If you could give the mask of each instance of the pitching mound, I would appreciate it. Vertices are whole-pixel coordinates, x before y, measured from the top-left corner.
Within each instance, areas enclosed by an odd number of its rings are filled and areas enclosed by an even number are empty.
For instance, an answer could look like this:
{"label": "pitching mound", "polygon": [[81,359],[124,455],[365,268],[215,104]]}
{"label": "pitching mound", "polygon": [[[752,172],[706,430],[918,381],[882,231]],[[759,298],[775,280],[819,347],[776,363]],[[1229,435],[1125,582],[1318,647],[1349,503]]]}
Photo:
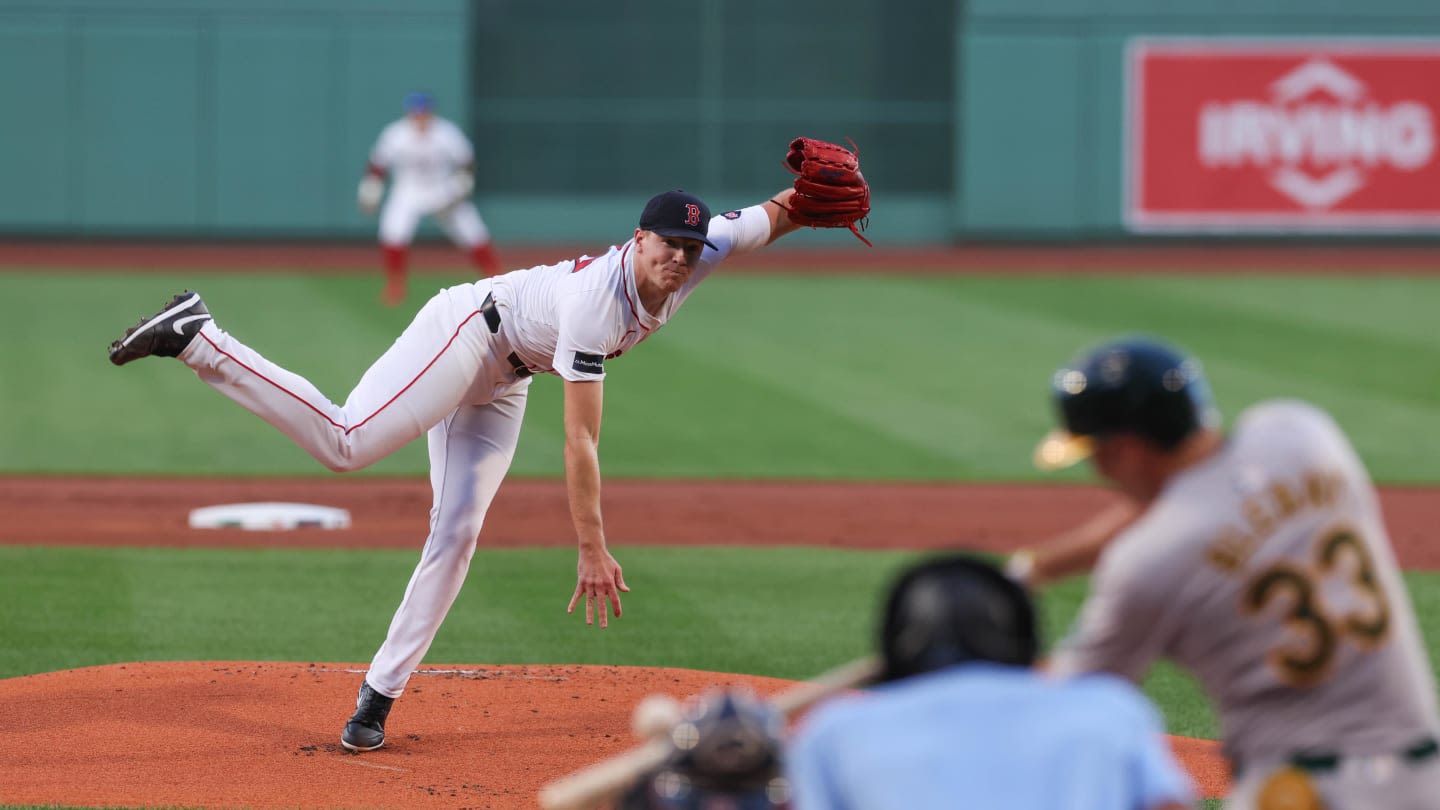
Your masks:
{"label": "pitching mound", "polygon": [[[461,807],[466,808],[532,808],[543,783],[635,745],[629,731],[631,709],[646,694],[692,695],[712,686],[746,685],[765,695],[791,684],[778,679],[683,670],[628,667],[536,666],[430,668],[416,675],[390,718],[386,748],[359,756],[345,751],[337,741],[362,675],[357,665],[232,662],[178,662],[113,665],[0,680],[0,704],[13,708],[0,744],[0,760],[7,764],[0,800],[7,804],[285,808]],[[1228,785],[1224,763],[1214,742],[1176,739],[1175,746],[1207,796],[1222,796]]]}

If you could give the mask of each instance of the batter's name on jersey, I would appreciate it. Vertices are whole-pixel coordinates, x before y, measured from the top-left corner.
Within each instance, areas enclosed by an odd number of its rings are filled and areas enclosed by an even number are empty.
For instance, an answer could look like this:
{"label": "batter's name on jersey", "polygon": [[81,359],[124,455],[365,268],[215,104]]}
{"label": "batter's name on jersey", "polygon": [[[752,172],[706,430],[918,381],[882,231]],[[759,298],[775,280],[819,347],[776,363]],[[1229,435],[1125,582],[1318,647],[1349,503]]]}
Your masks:
{"label": "batter's name on jersey", "polygon": [[1242,568],[1258,545],[1288,519],[1311,509],[1320,509],[1332,506],[1344,488],[1344,478],[1339,472],[1312,468],[1302,472],[1298,479],[1291,481],[1277,479],[1267,482],[1241,502],[1239,521],[1225,525],[1209,546],[1205,556],[1212,566],[1225,573],[1232,573]]}
{"label": "batter's name on jersey", "polygon": [[576,352],[572,366],[573,370],[581,373],[600,374],[604,373],[604,359],[603,355]]}

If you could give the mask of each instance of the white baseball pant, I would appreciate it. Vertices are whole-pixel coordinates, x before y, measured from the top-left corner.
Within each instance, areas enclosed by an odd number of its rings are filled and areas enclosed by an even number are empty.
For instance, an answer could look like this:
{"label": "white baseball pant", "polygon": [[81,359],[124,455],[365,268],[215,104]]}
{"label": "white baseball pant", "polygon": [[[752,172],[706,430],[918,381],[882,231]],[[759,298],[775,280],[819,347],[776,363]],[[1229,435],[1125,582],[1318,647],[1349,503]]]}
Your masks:
{"label": "white baseball pant", "polygon": [[512,460],[522,424],[530,378],[517,379],[506,357],[512,351],[503,333],[493,335],[479,309],[492,284],[486,279],[442,290],[423,307],[400,337],[364,374],[342,406],[334,404],[307,380],[269,361],[209,321],[179,357],[207,383],[274,426],[329,469],[339,472],[362,469],[427,432],[433,495],[429,532],[418,563],[366,679],[381,694],[398,698],[427,651],[465,579],[486,512]]}
{"label": "white baseball pant", "polygon": [[[1333,770],[1306,774],[1325,810],[1425,810],[1432,807],[1440,793],[1440,757],[1432,756],[1423,761],[1411,762],[1392,754],[1346,757]],[[1297,801],[1294,792],[1267,785],[1280,766],[1261,764],[1253,769],[1249,767],[1233,785],[1225,803],[1226,810],[1284,810],[1304,808],[1306,804]]]}
{"label": "white baseball pant", "polygon": [[411,244],[421,219],[427,215],[432,215],[451,241],[462,248],[468,249],[491,241],[491,234],[473,202],[466,198],[448,207],[431,192],[407,187],[397,187],[392,190],[381,211],[379,222],[379,240],[382,245],[403,246]]}

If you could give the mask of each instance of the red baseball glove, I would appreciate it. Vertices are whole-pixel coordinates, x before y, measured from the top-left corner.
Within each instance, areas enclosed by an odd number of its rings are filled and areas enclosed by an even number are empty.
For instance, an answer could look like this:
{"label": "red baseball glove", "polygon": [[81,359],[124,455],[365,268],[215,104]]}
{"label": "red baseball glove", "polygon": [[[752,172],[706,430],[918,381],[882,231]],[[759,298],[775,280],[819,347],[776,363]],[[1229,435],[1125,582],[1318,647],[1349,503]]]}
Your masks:
{"label": "red baseball glove", "polygon": [[799,136],[791,142],[783,165],[796,176],[794,183],[795,194],[790,199],[788,209],[790,220],[799,225],[821,228],[847,228],[866,244],[873,246],[860,232],[868,223],[870,193],[868,183],[860,172],[857,152],[829,142]]}

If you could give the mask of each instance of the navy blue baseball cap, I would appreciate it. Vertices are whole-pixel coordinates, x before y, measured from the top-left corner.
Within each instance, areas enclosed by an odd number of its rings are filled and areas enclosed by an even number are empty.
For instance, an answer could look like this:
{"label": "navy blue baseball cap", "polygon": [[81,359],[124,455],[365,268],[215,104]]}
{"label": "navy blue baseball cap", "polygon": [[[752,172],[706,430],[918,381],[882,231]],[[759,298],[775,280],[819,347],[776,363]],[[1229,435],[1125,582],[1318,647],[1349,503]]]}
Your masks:
{"label": "navy blue baseball cap", "polygon": [[718,249],[707,237],[711,213],[707,205],[697,197],[679,189],[659,194],[649,200],[642,213],[639,223],[639,228],[665,236],[696,239],[713,249]]}
{"label": "navy blue baseball cap", "polygon": [[404,99],[404,109],[408,112],[430,111],[433,107],[433,100],[429,93],[416,91],[408,93]]}
{"label": "navy blue baseball cap", "polygon": [[1045,470],[1063,469],[1092,455],[1096,438],[1118,433],[1136,433],[1168,451],[1198,430],[1218,428],[1221,419],[1199,361],[1178,347],[1147,335],[1128,335],[1106,342],[1078,356],[1052,376],[1052,396],[1062,426],[1048,434],[1035,450],[1035,466]]}

